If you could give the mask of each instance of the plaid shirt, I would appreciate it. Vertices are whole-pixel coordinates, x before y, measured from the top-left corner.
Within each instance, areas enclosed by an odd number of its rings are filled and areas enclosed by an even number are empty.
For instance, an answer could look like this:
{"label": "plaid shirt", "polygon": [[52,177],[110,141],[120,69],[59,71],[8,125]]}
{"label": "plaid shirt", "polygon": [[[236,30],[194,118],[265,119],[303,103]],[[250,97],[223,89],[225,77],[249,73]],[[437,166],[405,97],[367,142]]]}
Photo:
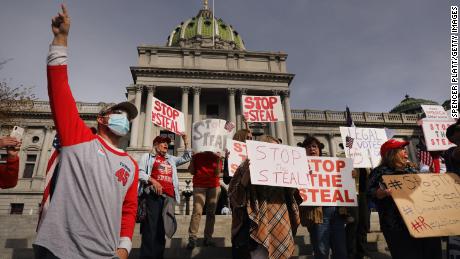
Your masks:
{"label": "plaid shirt", "polygon": [[233,210],[232,219],[232,237],[235,237],[243,224],[246,214],[250,222],[250,229],[249,231],[251,239],[262,245],[267,249],[270,259],[275,258],[290,258],[294,252],[295,247],[294,238],[298,227],[300,223],[299,212],[299,205],[302,201],[297,189],[279,187],[259,186],[254,186],[249,183],[246,185],[241,181],[244,174],[249,174],[249,164],[245,161],[238,169],[230,182],[229,191],[230,202]]}

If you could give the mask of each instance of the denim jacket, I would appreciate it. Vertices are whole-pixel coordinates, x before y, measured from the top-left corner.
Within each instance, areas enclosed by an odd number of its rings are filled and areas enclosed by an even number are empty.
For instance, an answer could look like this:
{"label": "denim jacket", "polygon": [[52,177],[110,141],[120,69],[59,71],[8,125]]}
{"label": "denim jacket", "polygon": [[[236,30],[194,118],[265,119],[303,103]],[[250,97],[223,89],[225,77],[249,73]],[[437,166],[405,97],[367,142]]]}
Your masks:
{"label": "denim jacket", "polygon": [[[172,176],[175,195],[176,202],[180,204],[179,182],[177,172],[177,167],[190,161],[191,159],[191,150],[186,150],[182,156],[178,157],[167,154],[166,153],[165,158],[172,167]],[[147,183],[151,175],[152,167],[153,163],[155,160],[155,154],[146,153],[142,155],[142,156],[139,162],[139,184],[140,186],[139,191],[139,195],[143,193],[142,183]]]}

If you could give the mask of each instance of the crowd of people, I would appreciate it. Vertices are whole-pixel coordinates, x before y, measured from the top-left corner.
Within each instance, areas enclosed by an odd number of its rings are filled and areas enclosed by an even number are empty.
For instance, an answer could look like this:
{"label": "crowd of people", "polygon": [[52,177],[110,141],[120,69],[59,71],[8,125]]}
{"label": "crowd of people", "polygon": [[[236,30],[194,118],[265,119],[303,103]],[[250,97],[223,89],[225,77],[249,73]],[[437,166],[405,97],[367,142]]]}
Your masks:
{"label": "crowd of people", "polygon": [[[37,237],[33,245],[36,258],[127,258],[132,248],[132,238],[136,220],[141,223],[140,229],[142,236],[139,258],[163,258],[165,249],[166,237],[171,238],[176,231],[175,205],[180,202],[180,194],[177,167],[189,163],[188,171],[193,175],[193,210],[188,231],[189,237],[187,248],[192,249],[199,245],[197,239],[201,216],[205,211],[204,246],[216,246],[213,237],[216,207],[220,192],[221,180],[228,185],[229,204],[232,221],[231,227],[232,253],[233,258],[290,258],[294,253],[296,232],[300,226],[307,227],[315,259],[327,258],[346,259],[370,258],[366,249],[369,226],[368,200],[374,202],[379,216],[380,226],[393,258],[400,259],[421,258],[434,259],[442,257],[440,237],[415,238],[410,235],[392,198],[382,179],[382,175],[414,174],[419,171],[418,166],[409,161],[406,147],[409,142],[390,139],[380,147],[381,164],[372,170],[362,168],[353,170],[353,175],[358,183],[358,207],[320,206],[300,206],[302,199],[297,188],[251,185],[249,158],[242,162],[232,177],[228,171],[228,153],[203,152],[192,154],[186,135],[182,135],[185,150],[181,156],[168,155],[168,147],[171,141],[169,137],[157,136],[153,141],[153,150],[142,155],[137,162],[127,153],[118,147],[121,138],[129,133],[130,123],[138,114],[137,108],[130,102],[124,102],[102,109],[97,117],[97,130],[87,127],[80,117],[68,83],[67,70],[67,44],[70,25],[70,19],[66,7],[62,4],[62,11],[52,19],[52,31],[54,36],[47,59],[48,88],[51,108],[60,144],[58,170],[53,176],[51,203],[41,214]],[[18,180],[20,140],[12,137],[0,137],[0,148],[7,148],[7,162],[0,165],[0,188],[13,188]],[[457,146],[445,151],[445,157],[448,171],[460,174],[460,121],[446,129],[447,138]],[[307,156],[322,156],[324,145],[317,138],[309,136],[299,145],[304,148]],[[245,129],[238,130],[232,139],[242,142],[255,139],[247,125]],[[280,144],[280,139],[264,134],[257,141]]]}

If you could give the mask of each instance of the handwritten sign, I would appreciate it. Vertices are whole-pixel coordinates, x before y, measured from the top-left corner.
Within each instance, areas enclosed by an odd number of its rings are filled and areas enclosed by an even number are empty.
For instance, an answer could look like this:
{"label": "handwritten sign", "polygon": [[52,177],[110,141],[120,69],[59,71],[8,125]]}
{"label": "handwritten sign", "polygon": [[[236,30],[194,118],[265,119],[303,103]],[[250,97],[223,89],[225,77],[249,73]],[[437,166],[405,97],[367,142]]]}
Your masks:
{"label": "handwritten sign", "polygon": [[243,113],[245,117],[248,122],[271,122],[284,121],[284,116],[280,96],[250,96],[242,95],[243,105]]}
{"label": "handwritten sign", "polygon": [[308,177],[307,178],[308,167],[305,162],[307,158],[306,156],[305,149],[300,147],[294,147],[264,142],[254,141],[249,140],[246,142],[248,157],[250,161],[251,183],[255,185],[262,185],[288,187],[299,188],[310,188],[311,186]]}
{"label": "handwritten sign", "polygon": [[308,175],[312,187],[307,189],[303,188],[298,189],[303,199],[301,206],[357,206],[357,198],[355,181],[352,177],[353,164],[353,160],[349,158],[321,157],[307,157],[308,164],[311,172]]}
{"label": "handwritten sign", "polygon": [[234,131],[234,127],[230,130],[226,125],[226,121],[219,119],[208,119],[193,123],[192,130],[192,148],[195,153],[203,152],[208,151],[224,154],[224,150],[227,145],[227,139],[233,137]]}
{"label": "handwritten sign", "polygon": [[452,120],[442,121],[438,121],[427,119],[422,119],[422,127],[425,139],[426,146],[428,151],[441,151],[446,150],[455,145],[448,140],[446,135],[446,131],[449,126],[456,122]]}
{"label": "handwritten sign", "polygon": [[428,237],[460,235],[460,179],[455,173],[447,173],[445,174],[417,174],[395,175],[384,175],[383,179],[388,189],[392,191],[392,196],[405,223],[411,235],[416,238]]}
{"label": "handwritten sign", "polygon": [[373,168],[377,166],[380,162],[380,148],[382,144],[388,140],[387,135],[385,129],[371,128],[345,127],[340,127],[340,130],[346,157],[353,159],[353,168]]}
{"label": "handwritten sign", "polygon": [[230,176],[233,176],[240,164],[246,160],[247,156],[246,143],[237,141],[228,138],[227,143],[227,150],[229,151],[228,160],[228,171]]}
{"label": "handwritten sign", "polygon": [[442,106],[438,105],[421,105],[422,108],[425,114],[427,119],[434,120],[445,120],[443,121],[449,120],[451,119],[447,112],[446,112]]}
{"label": "handwritten sign", "polygon": [[164,128],[170,131],[180,135],[184,134],[185,130],[185,118],[183,113],[154,97],[153,96],[152,107],[152,121],[154,124]]}

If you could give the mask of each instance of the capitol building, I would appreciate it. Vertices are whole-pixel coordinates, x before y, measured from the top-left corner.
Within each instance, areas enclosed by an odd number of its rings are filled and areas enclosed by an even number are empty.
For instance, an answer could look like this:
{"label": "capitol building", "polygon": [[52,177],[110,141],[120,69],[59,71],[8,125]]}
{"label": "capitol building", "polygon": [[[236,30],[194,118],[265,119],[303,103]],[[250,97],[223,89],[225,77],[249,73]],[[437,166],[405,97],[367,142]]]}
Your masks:
{"label": "capitol building", "polygon": [[[171,106],[182,111],[185,115],[187,134],[191,136],[191,126],[194,122],[209,118],[218,118],[234,122],[238,130],[243,127],[242,116],[241,95],[280,96],[283,104],[285,121],[273,123],[250,123],[254,136],[269,134],[281,139],[284,144],[294,146],[308,135],[316,136],[325,145],[324,156],[343,156],[339,127],[346,125],[345,111],[301,110],[291,108],[290,99],[291,92],[290,86],[295,75],[287,71],[288,54],[281,51],[253,51],[246,49],[243,37],[236,29],[221,19],[213,16],[212,12],[205,3],[196,16],[185,20],[172,29],[164,45],[141,45],[137,47],[138,61],[129,68],[132,75],[132,84],[126,86],[126,99],[135,104],[139,111],[139,116],[132,122],[130,135],[123,138],[122,145],[136,160],[143,153],[151,150],[153,138],[158,135],[167,135],[173,140],[169,148],[170,154],[179,155],[185,150],[179,137],[154,125],[149,115],[152,111],[152,97],[156,97]],[[44,187],[46,166],[51,153],[55,130],[48,101],[35,101],[32,108],[9,111],[11,120],[2,124],[0,130],[1,135],[8,135],[12,126],[17,125],[25,128],[20,158],[19,184],[14,188],[0,191],[0,214],[17,214],[34,215],[38,212]],[[416,161],[416,147],[419,137],[423,133],[417,124],[421,104],[438,104],[432,101],[412,98],[407,96],[389,112],[374,113],[368,112],[351,112],[353,120],[357,127],[387,128],[395,130],[395,138],[410,140],[409,151],[411,160]],[[76,102],[81,116],[89,126],[95,126],[97,113],[108,104],[102,103]],[[192,179],[187,170],[187,164],[179,168],[180,191],[187,189],[186,180]],[[177,207],[177,214],[185,214],[185,201]],[[1,162],[6,161],[6,150],[0,150]],[[226,186],[222,184],[225,193]]]}

